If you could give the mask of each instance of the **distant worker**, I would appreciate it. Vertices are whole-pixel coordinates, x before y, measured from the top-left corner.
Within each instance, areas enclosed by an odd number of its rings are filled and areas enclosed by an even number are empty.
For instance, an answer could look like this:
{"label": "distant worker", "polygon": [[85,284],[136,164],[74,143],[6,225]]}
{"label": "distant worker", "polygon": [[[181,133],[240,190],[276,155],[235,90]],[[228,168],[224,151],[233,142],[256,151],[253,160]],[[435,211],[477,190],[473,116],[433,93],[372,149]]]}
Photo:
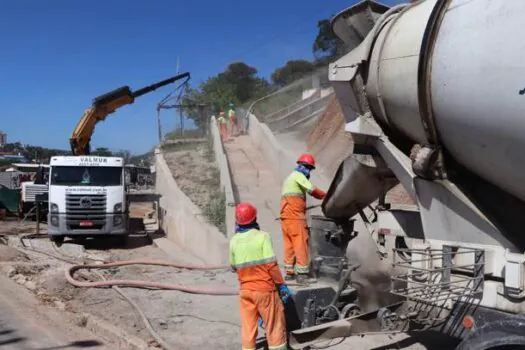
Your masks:
{"label": "distant worker", "polygon": [[301,155],[297,161],[297,166],[293,172],[285,179],[282,189],[281,206],[280,212],[281,226],[284,242],[284,259],[286,275],[284,279],[289,280],[296,279],[297,283],[303,284],[307,283],[310,271],[309,270],[308,231],[306,219],[306,193],[320,200],[325,197],[325,192],[312,185],[309,179],[311,171],[315,168],[315,160],[313,155],[307,153]]}
{"label": "distant worker", "polygon": [[283,302],[287,300],[291,293],[284,281],[274,252],[270,235],[260,230],[257,220],[257,209],[249,203],[240,203],[235,209],[236,231],[230,242],[230,250],[229,257],[232,268],[238,275],[240,286],[240,301],[242,344],[243,350],[256,349],[256,340],[258,329],[258,320],[261,319],[265,327],[267,340],[269,348],[273,350],[282,350],[287,349],[287,335]]}
{"label": "distant worker", "polygon": [[221,111],[217,120],[221,137],[224,143],[228,138],[227,131],[227,121],[225,117],[225,113],[222,111]]}
{"label": "distant worker", "polygon": [[243,133],[242,128],[236,115],[234,106],[233,102],[229,104],[230,109],[229,109],[228,113],[230,128],[230,137],[233,137],[233,131],[235,125],[236,131],[236,136],[237,136]]}

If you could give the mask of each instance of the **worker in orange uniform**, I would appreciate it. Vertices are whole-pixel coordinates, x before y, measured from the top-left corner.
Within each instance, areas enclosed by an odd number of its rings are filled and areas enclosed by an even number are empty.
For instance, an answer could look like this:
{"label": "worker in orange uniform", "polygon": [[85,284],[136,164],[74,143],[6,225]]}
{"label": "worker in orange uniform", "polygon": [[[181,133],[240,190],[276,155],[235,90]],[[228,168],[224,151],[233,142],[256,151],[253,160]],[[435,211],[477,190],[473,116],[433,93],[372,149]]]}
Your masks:
{"label": "worker in orange uniform", "polygon": [[282,189],[281,208],[280,213],[281,225],[284,241],[284,259],[286,275],[284,280],[289,280],[296,279],[297,282],[302,284],[307,283],[309,272],[308,231],[306,219],[306,193],[320,200],[326,196],[325,192],[312,185],[309,179],[311,171],[315,168],[315,160],[313,155],[307,153],[301,155],[297,161],[297,166],[293,172],[285,179]]}
{"label": "worker in orange uniform", "polygon": [[240,304],[242,328],[242,350],[255,350],[259,317],[265,326],[267,341],[270,349],[275,350],[287,349],[285,317],[283,303],[291,296],[291,292],[286,285],[280,271],[269,234],[260,230],[256,220],[257,216],[256,208],[248,203],[240,203],[236,208],[236,232],[230,242],[230,250],[229,259],[233,270],[237,272],[240,285]]}
{"label": "worker in orange uniform", "polygon": [[234,103],[230,103],[229,105],[230,109],[229,108],[228,114],[230,126],[230,137],[233,137],[233,132],[235,126],[236,129],[236,136],[237,136],[243,133],[243,132],[238,119],[235,113]]}
{"label": "worker in orange uniform", "polygon": [[227,120],[226,120],[224,111],[222,111],[219,113],[219,117],[217,120],[221,137],[224,143],[228,138],[227,131]]}

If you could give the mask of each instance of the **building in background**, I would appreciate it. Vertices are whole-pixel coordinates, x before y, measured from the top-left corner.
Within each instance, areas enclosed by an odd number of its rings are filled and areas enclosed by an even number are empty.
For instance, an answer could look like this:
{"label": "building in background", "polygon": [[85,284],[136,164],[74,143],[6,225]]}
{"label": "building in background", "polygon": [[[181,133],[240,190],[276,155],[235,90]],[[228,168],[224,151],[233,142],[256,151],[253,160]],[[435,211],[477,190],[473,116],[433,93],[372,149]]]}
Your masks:
{"label": "building in background", "polygon": [[6,143],[7,145],[7,134],[0,130],[0,147],[5,145]]}

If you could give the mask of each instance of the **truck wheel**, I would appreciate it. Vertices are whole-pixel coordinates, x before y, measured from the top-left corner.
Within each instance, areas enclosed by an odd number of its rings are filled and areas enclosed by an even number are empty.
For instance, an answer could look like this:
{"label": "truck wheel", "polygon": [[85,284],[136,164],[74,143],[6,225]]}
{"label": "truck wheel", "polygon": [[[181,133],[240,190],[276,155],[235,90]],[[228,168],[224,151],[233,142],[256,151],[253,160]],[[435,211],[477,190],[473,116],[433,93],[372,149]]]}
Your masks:
{"label": "truck wheel", "polygon": [[114,241],[116,245],[121,246],[126,246],[128,237],[127,235],[115,235],[117,236],[113,236],[113,241]]}
{"label": "truck wheel", "polygon": [[51,235],[50,240],[58,246],[56,247],[60,247],[64,242],[65,237],[63,236],[52,236]]}
{"label": "truck wheel", "polygon": [[456,348],[456,350],[500,350],[521,349],[525,349],[525,336],[523,332],[525,325],[525,319],[517,315],[495,322],[491,322],[484,325],[474,331],[461,342]]}

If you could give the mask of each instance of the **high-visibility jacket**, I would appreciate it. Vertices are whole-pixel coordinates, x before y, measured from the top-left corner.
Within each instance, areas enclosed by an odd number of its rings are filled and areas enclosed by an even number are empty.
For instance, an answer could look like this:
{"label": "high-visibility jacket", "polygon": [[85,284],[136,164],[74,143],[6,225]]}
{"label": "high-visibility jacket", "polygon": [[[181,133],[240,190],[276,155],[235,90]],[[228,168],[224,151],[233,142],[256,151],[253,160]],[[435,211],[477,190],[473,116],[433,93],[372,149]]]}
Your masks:
{"label": "high-visibility jacket", "polygon": [[226,118],[224,116],[220,116],[217,120],[218,120],[218,122],[222,124],[226,124],[227,122]]}
{"label": "high-visibility jacket", "polygon": [[276,291],[276,285],[284,283],[273,248],[270,236],[268,233],[256,229],[252,229],[245,232],[239,232],[234,235],[230,241],[229,261],[231,265],[237,273],[241,290],[264,291]]}
{"label": "high-visibility jacket", "polygon": [[230,109],[228,112],[228,117],[230,118],[234,116],[235,116],[235,111],[234,109]]}
{"label": "high-visibility jacket", "polygon": [[281,211],[280,215],[281,219],[305,219],[306,203],[306,193],[318,199],[324,198],[325,193],[314,186],[304,174],[296,170],[294,170],[285,180],[283,184],[282,190]]}

